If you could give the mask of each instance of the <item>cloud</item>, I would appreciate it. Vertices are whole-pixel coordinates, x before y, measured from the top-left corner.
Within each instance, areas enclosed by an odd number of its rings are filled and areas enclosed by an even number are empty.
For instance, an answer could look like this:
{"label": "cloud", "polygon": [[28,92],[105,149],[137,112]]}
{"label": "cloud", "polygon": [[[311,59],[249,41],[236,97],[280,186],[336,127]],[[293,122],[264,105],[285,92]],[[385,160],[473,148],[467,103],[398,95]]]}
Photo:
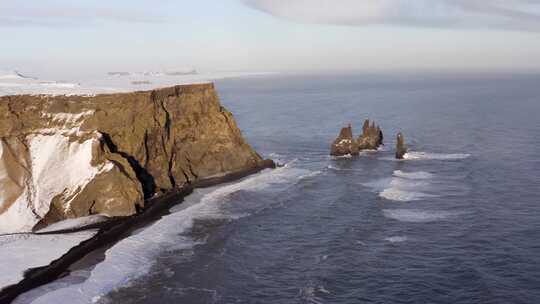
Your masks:
{"label": "cloud", "polygon": [[471,28],[503,29],[530,31],[540,31],[540,1],[536,0],[240,0],[245,4],[250,7],[278,17],[298,22],[309,23],[360,26],[377,24],[407,26],[426,27]]}
{"label": "cloud", "polygon": [[106,21],[129,23],[150,23],[159,22],[163,19],[148,12],[142,12],[128,8],[122,9],[110,7],[102,7],[78,5],[74,5],[70,2],[32,1],[4,1],[0,0],[0,26],[40,26],[51,27],[74,26],[93,24]]}

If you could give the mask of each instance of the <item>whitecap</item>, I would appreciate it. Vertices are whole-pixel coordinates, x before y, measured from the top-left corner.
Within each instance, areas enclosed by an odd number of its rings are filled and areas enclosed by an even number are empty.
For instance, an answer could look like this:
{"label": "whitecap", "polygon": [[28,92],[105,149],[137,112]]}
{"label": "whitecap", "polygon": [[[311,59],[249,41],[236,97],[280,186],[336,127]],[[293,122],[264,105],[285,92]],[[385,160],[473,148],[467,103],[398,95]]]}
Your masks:
{"label": "whitecap", "polygon": [[389,200],[402,202],[415,201],[420,200],[431,197],[436,197],[433,195],[431,195],[420,192],[409,191],[401,190],[398,188],[389,188],[384,190],[378,195],[381,197]]}
{"label": "whitecap", "polygon": [[469,154],[462,153],[448,154],[436,153],[418,152],[409,152],[404,155],[404,159],[407,160],[458,160],[465,159],[471,156]]}
{"label": "whitecap", "polygon": [[393,237],[388,237],[383,240],[393,243],[397,243],[404,242],[408,240],[408,237],[404,236],[391,236]]}
{"label": "whitecap", "polygon": [[452,216],[460,215],[456,212],[440,211],[434,211],[411,209],[384,209],[383,212],[384,216],[388,218],[404,222],[419,223],[428,222],[432,222],[446,219]]}
{"label": "whitecap", "polygon": [[338,171],[362,171],[358,169],[345,168],[342,168],[336,167],[332,165],[328,165],[326,168],[331,170]]}
{"label": "whitecap", "polygon": [[363,183],[362,185],[370,188],[379,193],[379,196],[385,199],[394,201],[403,202],[421,200],[426,198],[437,197],[434,195],[425,193],[421,191],[429,190],[430,186],[429,182],[425,180],[419,180],[395,177],[381,179],[367,183]]}
{"label": "whitecap", "polygon": [[393,172],[393,174],[394,176],[403,178],[412,179],[430,179],[434,177],[434,174],[427,172],[422,171],[414,172],[404,172],[400,170],[397,170]]}
{"label": "whitecap", "polygon": [[315,177],[323,173],[321,172],[323,171],[314,171],[309,173],[308,173],[300,176],[299,179],[306,179]]}
{"label": "whitecap", "polygon": [[335,160],[346,159],[351,159],[353,156],[350,154],[345,154],[347,155],[337,156],[332,156],[331,158]]}

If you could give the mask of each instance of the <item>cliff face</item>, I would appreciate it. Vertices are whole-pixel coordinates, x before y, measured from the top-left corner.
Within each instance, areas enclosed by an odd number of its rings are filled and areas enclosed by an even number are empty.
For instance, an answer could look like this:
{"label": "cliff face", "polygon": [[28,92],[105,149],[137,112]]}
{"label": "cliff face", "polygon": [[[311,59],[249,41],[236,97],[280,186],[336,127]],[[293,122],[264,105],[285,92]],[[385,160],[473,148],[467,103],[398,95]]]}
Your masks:
{"label": "cliff face", "polygon": [[258,166],[263,160],[243,139],[231,113],[222,107],[212,84],[200,84],[174,87],[142,92],[89,96],[34,96],[24,95],[0,97],[0,233],[32,230],[37,224],[44,225],[63,219],[79,217],[97,213],[113,216],[131,215],[144,206],[144,199],[187,183],[214,176]]}

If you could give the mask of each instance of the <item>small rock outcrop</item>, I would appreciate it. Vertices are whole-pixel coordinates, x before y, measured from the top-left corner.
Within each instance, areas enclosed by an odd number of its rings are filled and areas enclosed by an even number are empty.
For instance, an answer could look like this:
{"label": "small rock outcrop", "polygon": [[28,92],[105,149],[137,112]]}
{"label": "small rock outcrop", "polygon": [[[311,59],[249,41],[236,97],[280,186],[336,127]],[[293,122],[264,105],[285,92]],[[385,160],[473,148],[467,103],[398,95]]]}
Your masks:
{"label": "small rock outcrop", "polygon": [[398,133],[397,135],[396,152],[396,158],[399,159],[404,159],[405,155],[407,152],[407,146],[406,148],[404,137],[402,133]]}
{"label": "small rock outcrop", "polygon": [[222,106],[212,83],[177,86],[146,91],[88,96],[21,95],[0,97],[0,233],[31,231],[36,225],[45,226],[60,220],[96,214],[111,216],[129,216],[144,208],[146,200],[159,193],[165,193],[188,183],[261,166],[263,160],[245,141],[231,113]]}
{"label": "small rock outcrop", "polygon": [[377,127],[374,122],[367,120],[363,123],[362,134],[356,140],[354,138],[351,125],[342,129],[337,139],[332,143],[330,155],[335,156],[358,155],[360,151],[367,150],[375,150],[383,144],[383,133],[378,125]]}
{"label": "small rock outcrop", "polygon": [[331,156],[359,155],[359,149],[357,143],[354,139],[351,125],[349,123],[349,126],[341,129],[340,133],[336,140],[333,143],[331,147]]}

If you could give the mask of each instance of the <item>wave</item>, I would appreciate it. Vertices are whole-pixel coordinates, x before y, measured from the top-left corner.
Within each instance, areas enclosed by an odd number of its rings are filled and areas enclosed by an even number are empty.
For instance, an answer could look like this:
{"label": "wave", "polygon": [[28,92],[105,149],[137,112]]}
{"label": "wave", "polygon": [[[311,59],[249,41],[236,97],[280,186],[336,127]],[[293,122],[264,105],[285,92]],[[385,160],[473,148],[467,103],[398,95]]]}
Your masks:
{"label": "wave", "polygon": [[332,165],[328,165],[326,168],[330,170],[339,171],[363,171],[358,169],[344,168],[340,168]]}
{"label": "wave", "polygon": [[384,209],[383,213],[385,217],[403,222],[420,223],[428,222],[432,222],[446,219],[450,217],[459,215],[460,213],[456,212],[440,211],[432,211],[412,209]]}
{"label": "wave", "polygon": [[83,303],[98,302],[105,295],[117,288],[125,286],[131,281],[149,273],[156,260],[156,256],[165,251],[188,250],[199,244],[204,243],[204,239],[194,240],[189,233],[198,220],[219,219],[233,220],[249,215],[250,205],[242,209],[243,213],[233,214],[223,209],[232,194],[242,191],[260,191],[277,184],[291,184],[305,176],[314,173],[303,169],[295,168],[288,164],[283,167],[272,170],[266,170],[237,182],[213,188],[196,190],[194,194],[187,197],[185,202],[171,209],[172,213],[162,218],[158,221],[134,234],[120,241],[106,251],[104,261],[96,265],[84,282],[68,286],[58,284],[55,289],[50,286],[43,286],[41,290],[46,291],[56,289],[37,298],[31,303],[52,303],[60,300],[70,303]]}
{"label": "wave", "polygon": [[379,196],[386,199],[394,201],[405,202],[421,200],[426,198],[435,197],[435,195],[431,195],[420,192],[408,191],[402,190],[395,188],[389,188],[380,192]]}
{"label": "wave", "polygon": [[308,173],[300,176],[299,179],[307,179],[315,177],[323,173],[321,172],[323,171],[314,171],[309,173]]}
{"label": "wave", "polygon": [[404,242],[408,240],[408,237],[404,236],[391,236],[393,237],[388,237],[383,240],[393,243],[395,243]]}
{"label": "wave", "polygon": [[354,157],[350,154],[345,154],[347,155],[337,156],[331,156],[331,159],[335,160],[350,159]]}
{"label": "wave", "polygon": [[416,172],[404,172],[400,170],[393,171],[393,175],[397,177],[409,179],[421,179],[419,180],[428,179],[432,179],[434,176],[434,174],[427,172],[422,171]]}
{"label": "wave", "polygon": [[468,158],[472,155],[463,153],[447,154],[438,153],[416,152],[409,152],[404,155],[404,159],[407,160],[459,160]]}
{"label": "wave", "polygon": [[421,172],[413,172],[407,173],[400,171],[395,171],[393,177],[385,178],[367,183],[363,183],[362,185],[372,189],[376,192],[378,192],[380,197],[389,200],[400,202],[416,201],[428,198],[436,197],[436,195],[429,194],[422,192],[430,189],[430,184],[427,179],[429,173],[420,171]]}

